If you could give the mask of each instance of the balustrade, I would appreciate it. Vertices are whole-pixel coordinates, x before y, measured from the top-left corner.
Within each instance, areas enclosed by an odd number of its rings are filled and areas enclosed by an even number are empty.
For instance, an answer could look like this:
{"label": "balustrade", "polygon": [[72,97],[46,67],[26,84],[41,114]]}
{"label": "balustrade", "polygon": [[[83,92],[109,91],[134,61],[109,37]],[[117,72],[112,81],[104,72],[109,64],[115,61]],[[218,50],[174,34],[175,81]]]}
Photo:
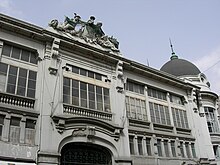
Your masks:
{"label": "balustrade", "polygon": [[63,105],[63,109],[64,113],[72,114],[76,116],[83,116],[95,118],[105,120],[112,121],[112,114],[107,112],[92,110],[84,108],[72,106],[70,105]]}
{"label": "balustrade", "polygon": [[34,105],[35,101],[34,99],[26,98],[19,96],[8,94],[4,93],[0,93],[0,103],[8,105],[16,106],[25,108],[34,109]]}

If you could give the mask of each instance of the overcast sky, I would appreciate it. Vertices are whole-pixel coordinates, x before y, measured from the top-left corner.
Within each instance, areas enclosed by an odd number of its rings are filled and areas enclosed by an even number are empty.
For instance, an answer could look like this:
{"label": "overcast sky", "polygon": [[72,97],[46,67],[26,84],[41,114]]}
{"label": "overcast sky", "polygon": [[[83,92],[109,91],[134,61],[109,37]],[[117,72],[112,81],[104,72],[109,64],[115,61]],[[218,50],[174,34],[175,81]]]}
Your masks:
{"label": "overcast sky", "polygon": [[151,67],[159,69],[169,60],[171,53],[169,42],[170,37],[173,44],[174,50],[179,57],[190,61],[197,65],[201,72],[205,73],[211,84],[211,89],[218,94],[220,94],[220,0],[107,0],[21,0],[0,0],[0,12],[7,15],[14,17],[41,27],[46,28],[51,19],[57,19],[62,23],[64,19],[64,15],[71,17],[76,13],[81,16],[82,20],[87,20],[92,15],[96,16],[96,20],[103,23],[103,30],[107,35],[116,37],[120,44],[120,50],[124,57],[147,65],[147,61]]}

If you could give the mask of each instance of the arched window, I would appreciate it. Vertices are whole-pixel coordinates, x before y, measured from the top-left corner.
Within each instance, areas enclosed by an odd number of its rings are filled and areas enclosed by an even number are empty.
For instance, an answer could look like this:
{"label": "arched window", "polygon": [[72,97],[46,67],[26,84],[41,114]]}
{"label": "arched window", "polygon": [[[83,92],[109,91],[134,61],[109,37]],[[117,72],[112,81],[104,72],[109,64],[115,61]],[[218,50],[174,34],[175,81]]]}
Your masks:
{"label": "arched window", "polygon": [[62,148],[61,153],[61,165],[95,165],[112,165],[112,160],[110,152],[105,148],[101,146],[92,144],[82,143],[69,143],[71,144],[67,144]]}

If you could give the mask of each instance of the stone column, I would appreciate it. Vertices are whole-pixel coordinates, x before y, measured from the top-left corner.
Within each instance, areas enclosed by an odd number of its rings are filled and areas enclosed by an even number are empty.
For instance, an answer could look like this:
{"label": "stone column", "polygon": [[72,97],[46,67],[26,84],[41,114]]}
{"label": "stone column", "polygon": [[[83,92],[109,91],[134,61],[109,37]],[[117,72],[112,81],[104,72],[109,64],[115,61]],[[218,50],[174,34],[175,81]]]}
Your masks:
{"label": "stone column", "polygon": [[163,156],[167,155],[165,153],[164,143],[164,139],[161,139],[161,144],[162,156]]}
{"label": "stone column", "polygon": [[9,140],[9,136],[10,124],[11,115],[9,114],[8,114],[5,116],[3,129],[2,138],[3,141],[8,141]]}
{"label": "stone column", "polygon": [[143,150],[143,155],[146,156],[148,155],[146,145],[146,137],[144,136],[142,140],[142,144],[143,148],[142,146]]}
{"label": "stone column", "polygon": [[26,117],[22,117],[21,119],[20,126],[20,143],[24,143],[25,139],[25,129],[26,121]]}
{"label": "stone column", "polygon": [[135,135],[134,138],[134,151],[135,155],[136,155],[140,154],[138,152],[138,148],[137,135]]}
{"label": "stone column", "polygon": [[171,141],[172,140],[168,139],[168,145],[169,157],[174,157],[172,153],[171,145]]}

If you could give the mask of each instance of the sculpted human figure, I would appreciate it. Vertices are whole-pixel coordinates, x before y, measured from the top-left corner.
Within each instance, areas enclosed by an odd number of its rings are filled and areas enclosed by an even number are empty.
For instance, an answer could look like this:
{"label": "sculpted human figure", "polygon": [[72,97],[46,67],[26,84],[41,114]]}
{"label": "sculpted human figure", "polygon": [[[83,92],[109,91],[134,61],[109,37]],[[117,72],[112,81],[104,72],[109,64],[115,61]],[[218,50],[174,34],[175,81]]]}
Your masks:
{"label": "sculpted human figure", "polygon": [[67,17],[66,17],[63,25],[63,29],[66,30],[75,30],[76,25],[81,23],[81,17],[75,13],[74,12],[74,17],[71,19]]}

